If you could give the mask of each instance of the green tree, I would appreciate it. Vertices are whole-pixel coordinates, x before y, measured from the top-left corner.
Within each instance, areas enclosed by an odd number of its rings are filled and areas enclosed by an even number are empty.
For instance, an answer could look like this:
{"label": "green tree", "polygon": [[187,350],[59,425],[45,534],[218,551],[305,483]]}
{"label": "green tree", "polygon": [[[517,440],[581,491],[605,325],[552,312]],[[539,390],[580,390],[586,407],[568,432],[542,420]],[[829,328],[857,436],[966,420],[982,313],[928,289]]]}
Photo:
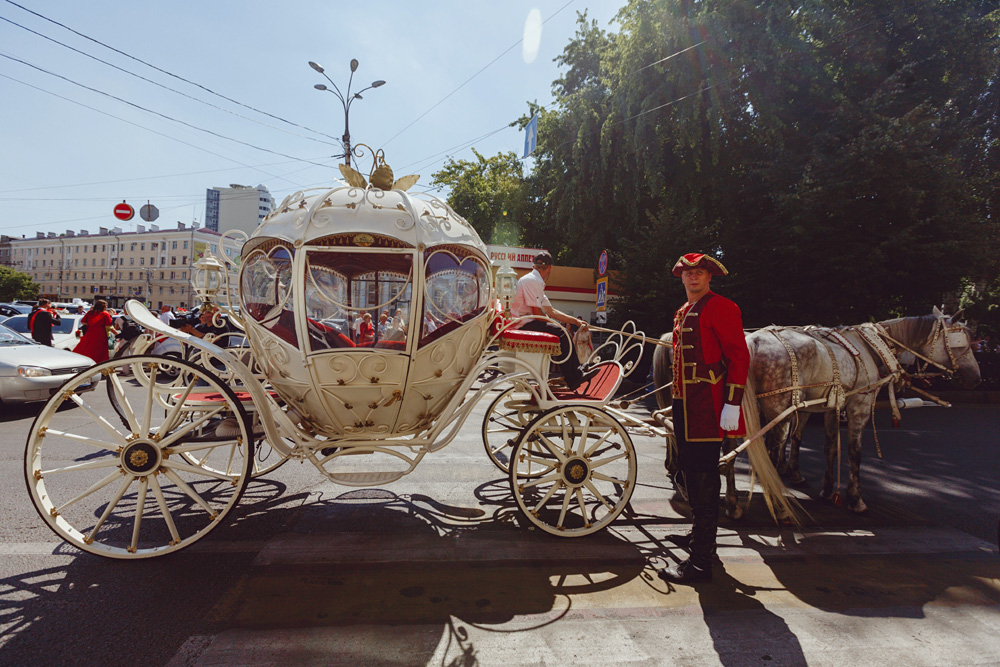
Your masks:
{"label": "green tree", "polygon": [[29,275],[5,266],[0,266],[0,301],[8,302],[18,299],[35,299],[39,292],[40,286],[34,282]]}
{"label": "green tree", "polygon": [[449,187],[450,191],[447,200],[453,209],[468,220],[486,243],[502,245],[520,245],[523,226],[528,210],[526,204],[527,189],[521,161],[512,151],[487,158],[474,149],[475,161],[449,159],[441,170],[432,175],[432,184]]}

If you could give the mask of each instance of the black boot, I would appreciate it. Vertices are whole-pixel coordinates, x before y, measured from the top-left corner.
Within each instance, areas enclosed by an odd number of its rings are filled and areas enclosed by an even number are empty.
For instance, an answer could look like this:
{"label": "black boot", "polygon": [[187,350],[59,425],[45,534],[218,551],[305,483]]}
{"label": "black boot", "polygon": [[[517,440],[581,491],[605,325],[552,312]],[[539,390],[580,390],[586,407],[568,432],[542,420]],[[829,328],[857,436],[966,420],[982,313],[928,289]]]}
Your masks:
{"label": "black boot", "polygon": [[[717,471],[711,472],[685,472],[684,476],[692,510],[692,528],[687,542],[690,552],[690,558],[675,566],[661,570],[658,577],[672,583],[691,583],[699,581],[710,581],[712,577],[712,566],[716,556],[716,538],[719,507],[719,493],[721,489],[721,480]],[[680,536],[678,542],[684,539]]]}
{"label": "black boot", "polygon": [[675,583],[686,584],[704,581],[711,581],[712,577],[711,566],[700,568],[692,563],[690,558],[674,566],[661,569],[658,573],[659,578],[669,583]]}

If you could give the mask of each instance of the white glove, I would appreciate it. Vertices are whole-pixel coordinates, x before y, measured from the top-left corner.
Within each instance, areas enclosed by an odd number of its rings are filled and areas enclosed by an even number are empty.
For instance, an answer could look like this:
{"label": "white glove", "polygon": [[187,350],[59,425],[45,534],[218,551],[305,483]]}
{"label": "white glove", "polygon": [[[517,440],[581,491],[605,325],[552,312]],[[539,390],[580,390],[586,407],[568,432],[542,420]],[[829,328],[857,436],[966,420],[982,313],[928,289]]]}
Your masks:
{"label": "white glove", "polygon": [[739,429],[740,405],[725,404],[722,410],[720,420],[720,428],[724,431],[730,432]]}

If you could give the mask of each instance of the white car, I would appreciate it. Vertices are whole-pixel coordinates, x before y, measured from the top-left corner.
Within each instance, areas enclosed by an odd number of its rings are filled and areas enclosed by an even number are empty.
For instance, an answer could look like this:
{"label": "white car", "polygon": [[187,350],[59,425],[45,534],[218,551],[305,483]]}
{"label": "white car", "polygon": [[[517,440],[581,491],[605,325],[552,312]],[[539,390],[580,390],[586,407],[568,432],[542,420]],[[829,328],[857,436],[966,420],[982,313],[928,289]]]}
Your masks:
{"label": "white car", "polygon": [[[78,373],[94,366],[93,360],[82,355],[42,345],[0,324],[0,403],[19,403],[48,400],[65,382]],[[77,392],[92,390],[100,380],[100,375],[95,375],[89,384],[85,384],[78,388]]]}
{"label": "white car", "polygon": [[[82,319],[81,315],[60,313],[61,324],[53,326],[53,348],[72,351],[80,340],[76,334]],[[28,315],[16,315],[0,322],[5,326],[31,339],[31,333],[28,324]]]}

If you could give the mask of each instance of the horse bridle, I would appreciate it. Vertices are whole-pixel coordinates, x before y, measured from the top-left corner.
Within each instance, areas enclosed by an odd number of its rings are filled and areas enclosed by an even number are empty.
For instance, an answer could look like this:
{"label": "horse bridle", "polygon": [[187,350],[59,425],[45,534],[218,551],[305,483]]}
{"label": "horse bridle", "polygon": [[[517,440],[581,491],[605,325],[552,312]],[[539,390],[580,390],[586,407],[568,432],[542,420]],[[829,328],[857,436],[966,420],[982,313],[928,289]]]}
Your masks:
{"label": "horse bridle", "polygon": [[[959,369],[959,361],[972,354],[971,338],[966,327],[960,324],[948,325],[947,317],[942,315],[937,317],[933,333],[928,346],[932,351],[936,346],[938,339],[943,337],[943,343],[951,364],[950,368],[927,357],[908,347],[891,337],[883,327],[879,327],[881,335],[899,348],[913,354],[916,360],[917,372],[909,376],[924,378],[935,377],[943,375],[951,379]],[[953,345],[951,337],[960,333],[964,338],[964,345]],[[930,373],[924,372],[929,365],[940,369],[943,373]],[[956,357],[953,347],[965,347],[965,351]],[[921,366],[921,360],[925,363]]]}

